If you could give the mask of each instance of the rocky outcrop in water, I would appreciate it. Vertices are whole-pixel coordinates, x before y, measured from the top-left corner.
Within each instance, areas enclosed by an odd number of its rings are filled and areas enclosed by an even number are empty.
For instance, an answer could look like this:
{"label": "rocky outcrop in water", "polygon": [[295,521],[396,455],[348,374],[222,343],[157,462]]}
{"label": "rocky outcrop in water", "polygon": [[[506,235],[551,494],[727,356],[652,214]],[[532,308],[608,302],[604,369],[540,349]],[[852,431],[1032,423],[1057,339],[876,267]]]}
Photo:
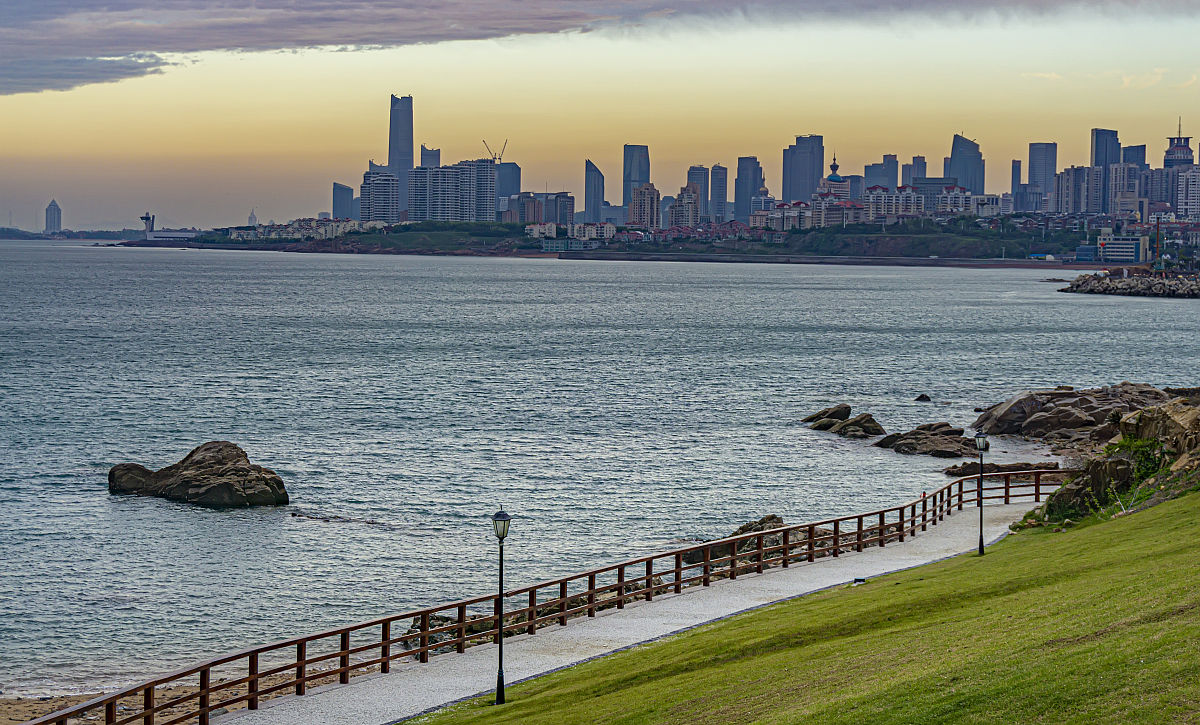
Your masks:
{"label": "rocky outcrop in water", "polygon": [[226,441],[212,441],[197,447],[178,463],[156,471],[131,463],[118,464],[111,469],[108,477],[110,493],[153,496],[215,508],[284,505],[288,504],[289,498],[281,478],[273,471],[250,463],[247,454],[236,444]]}
{"label": "rocky outcrop in water", "polygon": [[810,427],[815,430],[826,431],[850,438],[867,438],[886,434],[884,428],[875,420],[871,414],[864,413],[850,419],[852,408],[846,404],[839,404],[813,414],[803,419],[802,422],[811,423]]}
{"label": "rocky outcrop in water", "polygon": [[973,438],[963,437],[964,429],[953,427],[948,421],[921,425],[908,432],[890,434],[873,444],[878,447],[891,449],[898,453],[910,455],[928,455],[944,458],[960,458],[976,456],[978,452]]}
{"label": "rocky outcrop in water", "polygon": [[1159,278],[1138,276],[1126,278],[1086,274],[1078,277],[1060,292],[1116,295],[1125,296],[1163,297],[1178,298],[1200,298],[1200,278],[1190,277]]}
{"label": "rocky outcrop in water", "polygon": [[1107,440],[1118,432],[1116,423],[1124,414],[1170,400],[1171,395],[1151,385],[1123,382],[1117,385],[1093,389],[1077,390],[1069,386],[1062,386],[1053,390],[1040,390],[1025,392],[984,410],[971,427],[989,434],[1012,434],[1076,442]]}

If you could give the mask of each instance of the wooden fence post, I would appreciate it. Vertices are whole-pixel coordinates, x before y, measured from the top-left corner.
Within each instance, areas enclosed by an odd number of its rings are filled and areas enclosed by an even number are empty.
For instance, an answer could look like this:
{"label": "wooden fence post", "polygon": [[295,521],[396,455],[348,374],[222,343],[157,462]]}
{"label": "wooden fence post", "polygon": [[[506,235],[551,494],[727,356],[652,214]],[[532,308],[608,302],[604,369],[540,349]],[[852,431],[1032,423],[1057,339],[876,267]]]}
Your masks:
{"label": "wooden fence post", "polygon": [[209,693],[210,679],[210,670],[204,667],[199,674],[199,688],[200,692],[198,706],[199,706],[198,721],[199,725],[209,725],[209,721],[210,717],[209,713],[210,699]]}
{"label": "wooden fence post", "polygon": [[962,511],[964,504],[963,497],[964,499],[964,482],[960,479],[958,482],[958,510]]}
{"label": "wooden fence post", "polygon": [[864,517],[860,515],[857,519],[856,542],[856,552],[863,552],[863,538]]}
{"label": "wooden fence post", "polygon": [[646,585],[647,591],[645,597],[646,601],[652,601],[654,593],[653,572],[653,559],[648,559],[645,564],[646,574]]}
{"label": "wooden fence post", "polygon": [[340,639],[340,652],[342,653],[339,658],[339,669],[343,670],[339,675],[339,684],[348,684],[350,677],[349,673],[350,657],[349,653],[350,645],[350,632],[342,632]]}
{"label": "wooden fence post", "polygon": [[881,511],[878,516],[879,542],[879,547],[884,547],[885,545],[886,532],[885,523],[885,513]]}
{"label": "wooden fence post", "polygon": [[840,533],[839,520],[833,520],[833,538],[832,543],[833,547],[832,554],[833,557],[838,557],[840,552]]}
{"label": "wooden fence post", "polygon": [[303,641],[296,644],[296,651],[297,663],[295,673],[296,680],[294,690],[296,695],[301,696],[305,694],[306,684],[304,681],[306,669],[306,642]]}
{"label": "wooden fence post", "polygon": [[464,652],[466,647],[467,628],[466,623],[467,619],[466,608],[466,604],[460,604],[457,608],[457,621],[458,627],[456,632],[457,636],[456,652],[460,653]]}
{"label": "wooden fence post", "polygon": [[560,613],[559,622],[560,626],[567,626],[567,614],[566,614],[568,607],[567,597],[568,591],[568,582],[565,580],[560,583],[559,589],[560,607]]}
{"label": "wooden fence post", "polygon": [[811,562],[815,561],[815,525],[809,525],[807,532],[807,561],[811,563]]}
{"label": "wooden fence post", "polygon": [[1005,472],[1004,477],[1004,502],[1006,505],[1010,503],[1011,485],[1011,474]]}
{"label": "wooden fence post", "polygon": [[756,558],[756,573],[763,574],[764,545],[764,536],[760,533],[756,538],[756,547],[757,551]]}
{"label": "wooden fence post", "polygon": [[675,553],[675,578],[674,591],[678,594],[682,592],[682,578],[683,568],[682,553]]}
{"label": "wooden fence post", "polygon": [[390,672],[390,650],[391,628],[391,620],[383,622],[381,628],[381,647],[380,654],[382,661],[380,667],[380,671],[385,674]]}
{"label": "wooden fence post", "polygon": [[618,585],[617,590],[617,609],[624,609],[625,595],[625,588],[624,584],[625,576],[625,565],[621,565],[617,567],[617,581]]}
{"label": "wooden fence post", "polygon": [[143,689],[143,717],[142,719],[143,725],[154,725],[155,715],[153,711],[155,706],[155,693],[153,685]]}
{"label": "wooden fence post", "polygon": [[528,604],[530,610],[527,616],[527,633],[532,635],[537,633],[536,619],[538,618],[537,605],[537,590],[534,589],[529,591]]}
{"label": "wooden fence post", "polygon": [[588,607],[587,612],[587,617],[596,617],[596,599],[595,595],[596,585],[596,577],[594,573],[588,575],[588,582],[587,603]]}
{"label": "wooden fence post", "polygon": [[898,542],[905,542],[906,530],[905,512],[906,506],[902,506],[897,510],[898,516],[898,520],[897,524],[898,530]]}
{"label": "wooden fence post", "polygon": [[705,545],[703,549],[703,572],[702,585],[706,587],[711,585],[711,546]]}
{"label": "wooden fence post", "polygon": [[782,536],[782,545],[783,547],[782,552],[783,556],[782,563],[782,567],[786,569],[789,565],[790,555],[790,529],[784,529]]}

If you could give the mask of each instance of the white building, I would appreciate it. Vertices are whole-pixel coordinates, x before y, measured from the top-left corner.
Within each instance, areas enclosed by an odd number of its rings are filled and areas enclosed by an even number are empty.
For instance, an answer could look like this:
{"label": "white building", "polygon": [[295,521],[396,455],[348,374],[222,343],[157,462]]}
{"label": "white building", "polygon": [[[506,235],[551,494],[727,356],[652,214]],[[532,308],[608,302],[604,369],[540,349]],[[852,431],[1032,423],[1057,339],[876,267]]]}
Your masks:
{"label": "white building", "polygon": [[1191,167],[1179,174],[1178,187],[1178,193],[1177,216],[1186,219],[1194,221],[1200,221],[1200,167]]}
{"label": "white building", "polygon": [[490,222],[496,220],[496,164],[491,158],[460,162],[451,166],[427,167],[416,167],[409,173],[408,196],[408,220],[413,221]]}
{"label": "white building", "polygon": [[574,239],[583,240],[589,240],[596,239],[604,241],[610,240],[614,238],[616,233],[616,226],[610,223],[604,222],[600,223],[588,223],[568,225],[568,236]]}
{"label": "white building", "polygon": [[377,167],[372,163],[372,169],[364,173],[363,182],[360,187],[360,217],[363,222],[377,221],[391,224],[400,221],[399,179],[395,174],[383,169],[388,167]]}
{"label": "white building", "polygon": [[937,212],[973,214],[972,194],[968,189],[958,186],[949,186],[944,188],[937,198]]}
{"label": "white building", "polygon": [[542,252],[584,251],[588,251],[597,249],[601,247],[601,242],[597,239],[553,238],[546,238],[542,240]]}
{"label": "white building", "polygon": [[868,220],[875,221],[891,217],[908,216],[917,216],[923,214],[925,210],[925,198],[913,186],[901,186],[894,193],[885,187],[876,185],[866,189],[863,198]]}
{"label": "white building", "polygon": [[552,238],[556,238],[557,234],[557,225],[553,223],[538,223],[525,226],[525,232],[528,237],[536,239]]}

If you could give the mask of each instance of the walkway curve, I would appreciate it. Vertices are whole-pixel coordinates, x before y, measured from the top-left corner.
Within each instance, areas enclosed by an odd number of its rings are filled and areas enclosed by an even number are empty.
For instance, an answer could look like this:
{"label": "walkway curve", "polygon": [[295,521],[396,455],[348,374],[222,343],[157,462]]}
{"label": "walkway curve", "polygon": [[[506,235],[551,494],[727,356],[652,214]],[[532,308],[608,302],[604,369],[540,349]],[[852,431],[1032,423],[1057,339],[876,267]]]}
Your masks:
{"label": "walkway curve", "polygon": [[[510,685],[764,606],[844,584],[926,564],[975,550],[979,533],[976,513],[970,506],[904,542],[789,567],[770,569],[762,574],[740,574],[736,581],[720,580],[703,589],[692,588],[679,595],[658,595],[653,602],[631,602],[623,609],[604,609],[594,618],[572,619],[567,627],[551,627],[505,639],[505,675]],[[493,691],[496,674],[496,646],[489,644],[469,648],[465,653],[438,655],[425,664],[395,662],[391,673],[360,676],[348,683],[311,690],[304,697],[288,696],[266,701],[258,711],[241,710],[212,720],[215,724],[256,725],[390,725]],[[1007,534],[1009,524],[1018,520],[1036,504],[1029,502],[984,507],[984,538],[993,543]]]}

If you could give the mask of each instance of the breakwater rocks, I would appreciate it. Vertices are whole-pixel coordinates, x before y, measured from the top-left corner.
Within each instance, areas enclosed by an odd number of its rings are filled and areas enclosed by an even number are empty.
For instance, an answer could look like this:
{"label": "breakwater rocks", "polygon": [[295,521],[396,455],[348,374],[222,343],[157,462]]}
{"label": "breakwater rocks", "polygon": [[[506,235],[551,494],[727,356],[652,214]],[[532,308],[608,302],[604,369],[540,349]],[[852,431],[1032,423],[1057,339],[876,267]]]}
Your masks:
{"label": "breakwater rocks", "polygon": [[1073,293],[1152,297],[1183,298],[1200,298],[1200,276],[1160,278],[1138,276],[1126,278],[1086,274],[1079,276],[1066,287],[1058,291]]}
{"label": "breakwater rocks", "polygon": [[285,505],[290,501],[282,480],[274,471],[250,463],[247,454],[236,444],[226,441],[211,441],[198,446],[176,464],[154,471],[134,463],[124,463],[113,466],[108,475],[109,492],[113,494],[130,494],[152,496],[214,508]]}
{"label": "breakwater rocks", "polygon": [[1091,389],[1077,390],[1067,385],[1051,390],[1038,390],[1025,392],[984,410],[972,427],[990,434],[1010,434],[1075,443],[1108,440],[1118,433],[1117,423],[1124,414],[1168,401],[1172,395],[1151,385],[1123,382],[1116,385]]}
{"label": "breakwater rocks", "polygon": [[964,429],[955,427],[946,421],[920,425],[908,432],[887,435],[873,444],[877,447],[887,448],[899,453],[909,455],[928,455],[941,458],[969,458],[979,453],[973,438],[963,437]]}
{"label": "breakwater rocks", "polygon": [[[1061,467],[1057,461],[1052,462],[1024,462],[1004,464],[985,463],[983,467],[983,474],[1002,473],[1038,470],[1057,470]],[[945,468],[942,473],[956,478],[980,474],[979,462],[971,461]]]}

